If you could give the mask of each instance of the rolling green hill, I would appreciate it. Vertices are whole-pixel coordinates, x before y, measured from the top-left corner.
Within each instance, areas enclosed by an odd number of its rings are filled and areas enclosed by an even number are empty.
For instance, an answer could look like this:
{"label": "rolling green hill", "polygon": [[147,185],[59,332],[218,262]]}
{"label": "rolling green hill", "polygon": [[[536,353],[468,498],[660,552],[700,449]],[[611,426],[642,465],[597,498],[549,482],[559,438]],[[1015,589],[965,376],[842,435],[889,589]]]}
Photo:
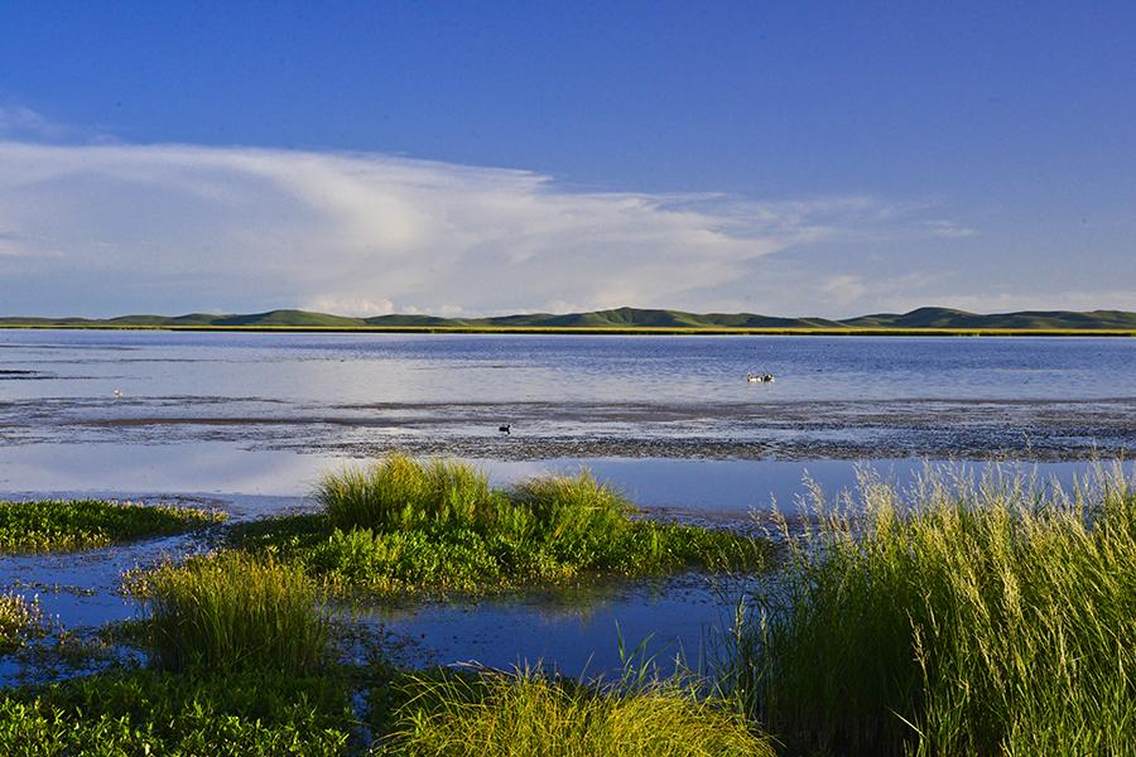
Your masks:
{"label": "rolling green hill", "polygon": [[978,329],[1116,329],[1127,330],[1136,329],[1136,313],[1131,312],[1098,310],[1085,312],[1067,311],[1026,311],[997,314],[978,314],[947,308],[923,307],[904,314],[881,313],[843,320],[842,324],[855,327]]}
{"label": "rolling green hill", "polygon": [[1028,311],[993,314],[979,314],[947,308],[925,307],[906,313],[879,313],[841,320],[765,316],[748,313],[719,313],[699,314],[673,310],[625,308],[566,314],[535,313],[481,318],[444,318],[434,316],[399,314],[357,318],[299,310],[278,310],[249,314],[217,314],[195,313],[178,316],[139,314],[106,319],[25,317],[0,317],[0,327],[123,328],[208,328],[385,329],[424,328],[486,330],[504,329],[715,330],[745,329],[822,330],[829,333],[862,330],[934,330],[959,331],[1000,330],[1060,332],[1094,330],[1136,332],[1136,313],[1110,310],[1076,311]]}
{"label": "rolling green hill", "polygon": [[624,308],[569,314],[536,313],[472,319],[445,319],[410,316],[382,316],[367,319],[367,323],[374,325],[442,325],[494,327],[580,328],[757,328],[799,328],[840,326],[836,322],[813,318],[782,318],[748,314],[697,314],[672,310]]}

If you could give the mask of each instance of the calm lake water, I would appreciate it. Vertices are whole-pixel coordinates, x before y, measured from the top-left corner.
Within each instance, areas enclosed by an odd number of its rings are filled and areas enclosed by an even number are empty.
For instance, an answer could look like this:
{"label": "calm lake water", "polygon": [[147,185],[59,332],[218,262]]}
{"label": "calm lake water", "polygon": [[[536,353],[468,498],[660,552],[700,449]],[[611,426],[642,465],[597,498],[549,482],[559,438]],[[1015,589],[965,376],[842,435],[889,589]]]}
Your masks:
{"label": "calm lake water", "polygon": [[[164,444],[230,440],[250,449],[285,449],[361,456],[392,448],[500,459],[630,456],[812,459],[1011,454],[1042,460],[1133,450],[1136,442],[1136,339],[486,336],[430,335],[230,334],[0,331],[0,443]],[[752,385],[742,379],[748,371],[771,371],[777,383]],[[507,422],[514,432],[506,437],[496,430]]]}
{"label": "calm lake water", "polygon": [[[901,483],[921,468],[924,460],[1006,458],[1067,482],[1094,454],[1107,457],[1136,451],[1136,339],[486,336],[0,331],[0,496],[99,495],[157,498],[201,497],[243,519],[310,504],[304,498],[321,470],[392,448],[473,458],[501,484],[546,471],[573,471],[585,465],[655,514],[725,524],[749,523],[751,510],[768,511],[773,500],[791,511],[806,472],[831,491],[854,484],[857,465],[870,464]],[[653,633],[658,651],[696,651],[729,610],[722,598],[741,590],[682,576],[672,581],[612,587],[566,601],[542,597],[385,610],[368,619],[402,640],[415,660],[439,662],[472,659],[495,665],[542,658],[568,672],[607,670],[617,662],[616,622],[630,645]],[[131,616],[138,608],[113,594],[121,569],[196,545],[176,539],[75,556],[0,558],[0,584],[41,595],[46,608],[70,628]],[[772,385],[748,385],[743,378],[748,371],[769,371],[778,377]]]}

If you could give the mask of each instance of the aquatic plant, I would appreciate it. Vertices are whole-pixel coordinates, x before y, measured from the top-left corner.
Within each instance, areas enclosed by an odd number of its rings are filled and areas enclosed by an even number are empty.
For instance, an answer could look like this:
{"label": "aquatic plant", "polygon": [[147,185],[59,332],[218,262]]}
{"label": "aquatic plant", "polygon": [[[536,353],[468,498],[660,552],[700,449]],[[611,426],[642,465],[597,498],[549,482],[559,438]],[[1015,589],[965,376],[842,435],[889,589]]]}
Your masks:
{"label": "aquatic plant", "polygon": [[451,523],[468,525],[491,519],[500,497],[490,489],[487,476],[468,464],[443,460],[422,461],[402,454],[392,454],[366,467],[349,467],[325,475],[317,486],[316,497],[333,525],[342,529],[367,528],[382,530],[414,528],[425,523]]}
{"label": "aquatic plant", "polygon": [[226,672],[250,670],[304,673],[317,669],[325,659],[328,636],[328,621],[317,585],[298,568],[281,564],[270,555],[257,557],[235,551],[224,551],[204,556],[193,557],[181,564],[169,564],[128,577],[128,587],[145,602],[154,664],[165,670],[206,670]]}
{"label": "aquatic plant", "polygon": [[95,548],[146,537],[179,533],[222,521],[225,516],[219,512],[198,508],[99,500],[38,500],[34,501],[0,501],[0,554],[54,551],[71,551]]}
{"label": "aquatic plant", "polygon": [[340,755],[346,753],[355,720],[351,713],[348,690],[341,679],[325,675],[317,678],[250,672],[239,675],[209,676],[164,673],[150,670],[119,670],[42,686],[0,689],[0,754],[11,755],[244,755]]}
{"label": "aquatic plant", "polygon": [[775,754],[768,740],[751,733],[743,717],[726,702],[698,697],[695,687],[674,679],[645,681],[631,688],[582,685],[574,680],[545,676],[539,668],[507,673],[485,670],[476,675],[453,672],[406,674],[388,690],[372,693],[372,715],[385,735],[375,753],[383,755],[492,757],[496,755],[589,755],[675,757],[757,757]]}
{"label": "aquatic plant", "polygon": [[30,638],[41,635],[42,631],[42,613],[37,599],[30,600],[20,594],[0,594],[0,653],[10,652],[22,646]]}
{"label": "aquatic plant", "polygon": [[232,530],[233,543],[249,551],[270,551],[322,578],[334,589],[384,595],[479,594],[597,580],[605,577],[658,575],[687,569],[746,570],[764,567],[769,548],[764,541],[734,532],[636,518],[634,508],[620,493],[584,472],[572,477],[548,476],[529,480],[510,490],[491,490],[484,475],[465,464],[449,462],[425,463],[395,455],[363,469],[351,468],[327,475],[316,492],[324,514],[289,516],[240,525]]}
{"label": "aquatic plant", "polygon": [[907,493],[867,476],[856,497],[830,508],[819,493],[815,497],[817,526],[797,535],[785,533],[791,557],[784,573],[736,631],[731,667],[723,675],[723,687],[743,701],[754,719],[801,751],[886,754],[1121,754],[1136,744],[1136,705],[1131,680],[1136,658],[1136,495],[1120,473],[1098,476],[1067,493],[1017,477],[992,474],[981,478],[939,471],[925,474]]}

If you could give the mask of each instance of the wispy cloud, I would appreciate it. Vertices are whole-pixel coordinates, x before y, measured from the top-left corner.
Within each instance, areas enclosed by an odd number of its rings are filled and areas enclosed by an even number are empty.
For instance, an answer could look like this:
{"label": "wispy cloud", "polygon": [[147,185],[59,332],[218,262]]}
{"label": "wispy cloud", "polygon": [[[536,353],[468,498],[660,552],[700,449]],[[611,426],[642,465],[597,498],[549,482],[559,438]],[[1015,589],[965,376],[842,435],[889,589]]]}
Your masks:
{"label": "wispy cloud", "polygon": [[54,141],[65,136],[67,131],[66,127],[51,121],[36,111],[24,106],[12,105],[0,105],[0,138],[9,139],[20,139]]}
{"label": "wispy cloud", "polygon": [[[606,307],[626,304],[711,306],[726,299],[705,294],[737,287],[763,257],[820,240],[942,234],[941,220],[928,220],[922,210],[865,196],[759,202],[730,196],[582,192],[564,188],[549,177],[532,172],[456,165],[367,153],[334,153],[172,145],[48,145],[16,141],[0,143],[0,293],[11,302],[32,283],[44,285],[40,310],[118,312],[146,307],[170,311],[219,304],[229,310],[289,304],[364,314],[404,311],[493,313],[511,310]],[[9,111],[0,123],[50,131],[30,112]],[[841,300],[857,293],[855,280],[834,281],[830,293]],[[78,303],[66,293],[85,290],[87,301]]]}
{"label": "wispy cloud", "polygon": [[113,143],[117,141],[113,136],[103,131],[69,124],[49,117],[24,105],[0,103],[0,140],[7,140],[46,144],[64,144],[73,143],[96,144]]}

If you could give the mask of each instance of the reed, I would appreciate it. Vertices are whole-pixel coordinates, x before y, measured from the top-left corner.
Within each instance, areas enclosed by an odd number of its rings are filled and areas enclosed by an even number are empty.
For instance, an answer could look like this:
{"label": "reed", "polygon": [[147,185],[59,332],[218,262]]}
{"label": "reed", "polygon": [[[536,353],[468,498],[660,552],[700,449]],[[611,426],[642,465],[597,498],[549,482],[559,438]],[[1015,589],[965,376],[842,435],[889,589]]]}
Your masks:
{"label": "reed", "polygon": [[1067,492],[1016,476],[989,475],[977,480],[957,471],[929,471],[907,492],[866,476],[857,495],[830,509],[819,492],[815,500],[816,527],[797,535],[785,533],[789,554],[787,570],[737,628],[731,666],[723,677],[724,686],[744,703],[753,718],[801,752],[895,754],[1121,754],[1136,744],[1136,703],[1131,676],[1136,667],[1136,500],[1131,486],[1118,471],[1098,474]]}

